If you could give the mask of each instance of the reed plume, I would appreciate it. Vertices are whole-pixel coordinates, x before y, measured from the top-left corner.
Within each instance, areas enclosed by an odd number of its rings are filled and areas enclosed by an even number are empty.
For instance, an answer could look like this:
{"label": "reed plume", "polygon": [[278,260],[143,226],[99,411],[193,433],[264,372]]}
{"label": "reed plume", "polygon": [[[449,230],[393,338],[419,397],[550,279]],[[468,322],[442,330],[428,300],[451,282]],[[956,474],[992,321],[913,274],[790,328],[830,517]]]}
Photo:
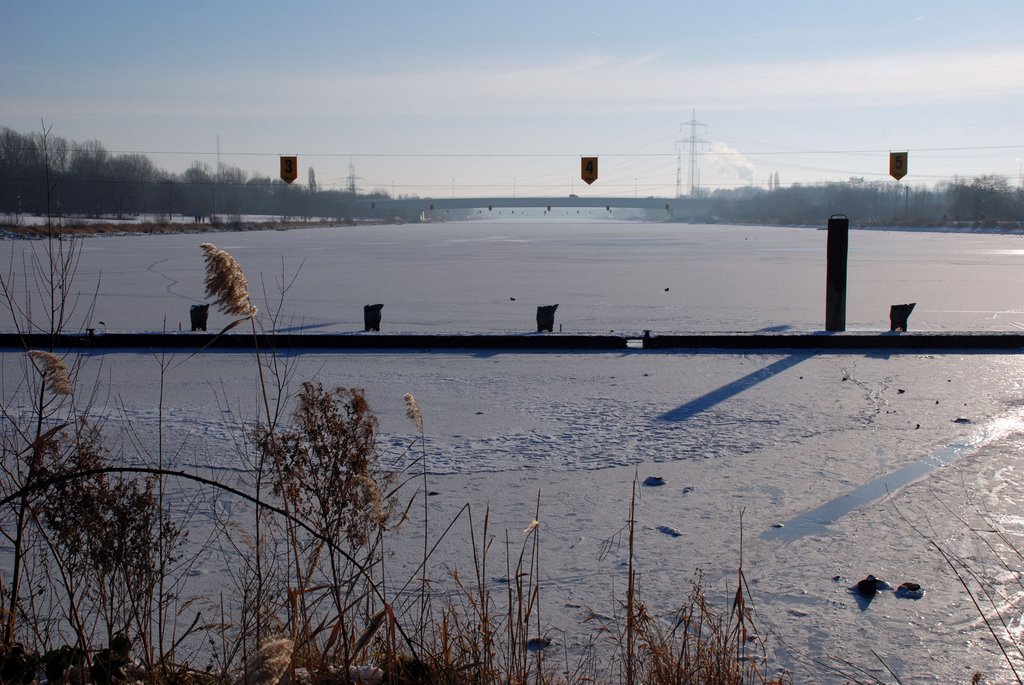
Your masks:
{"label": "reed plume", "polygon": [[204,257],[206,265],[206,279],[205,283],[207,296],[215,298],[215,303],[222,312],[233,316],[254,317],[257,313],[257,309],[251,302],[247,280],[237,261],[227,252],[210,243],[204,243],[200,246],[204,251]]}
{"label": "reed plume", "polygon": [[291,663],[294,644],[290,638],[280,638],[267,641],[246,663],[247,683],[251,685],[275,685],[279,682]]}
{"label": "reed plume", "polygon": [[413,421],[418,430],[421,432],[423,431],[423,420],[421,412],[415,397],[411,393],[407,393],[404,397],[406,405],[406,414],[409,419]]}
{"label": "reed plume", "polygon": [[49,352],[38,350],[32,350],[27,352],[42,375],[44,380],[53,394],[64,395],[73,395],[73,384],[70,379],[68,369],[57,355]]}

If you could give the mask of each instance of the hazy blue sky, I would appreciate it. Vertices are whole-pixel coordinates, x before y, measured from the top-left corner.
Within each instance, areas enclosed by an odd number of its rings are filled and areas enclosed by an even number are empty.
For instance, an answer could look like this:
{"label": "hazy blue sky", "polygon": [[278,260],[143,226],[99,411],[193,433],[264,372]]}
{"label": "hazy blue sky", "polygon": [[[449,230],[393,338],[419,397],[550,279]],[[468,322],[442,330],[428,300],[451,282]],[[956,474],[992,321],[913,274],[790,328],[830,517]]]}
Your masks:
{"label": "hazy blue sky", "polygon": [[[165,168],[180,172],[196,159],[215,166],[218,134],[222,162],[276,177],[279,154],[299,154],[302,182],[313,165],[320,185],[344,185],[352,162],[360,187],[438,197],[492,194],[675,194],[678,141],[689,136],[693,110],[702,126],[701,184],[709,188],[763,183],[777,171],[783,184],[864,177],[887,178],[888,150],[910,150],[908,183],[932,183],[959,175],[1001,174],[1017,182],[1024,149],[1024,1],[1007,1],[711,2],[555,2],[551,0],[398,2],[192,1],[161,2],[0,0],[5,30],[0,45],[0,124],[25,132],[52,124],[54,134],[78,141],[98,138],[110,151],[143,152]],[[580,155],[600,156],[600,178],[590,189],[578,181]],[[683,187],[687,184],[688,159],[683,153]]]}

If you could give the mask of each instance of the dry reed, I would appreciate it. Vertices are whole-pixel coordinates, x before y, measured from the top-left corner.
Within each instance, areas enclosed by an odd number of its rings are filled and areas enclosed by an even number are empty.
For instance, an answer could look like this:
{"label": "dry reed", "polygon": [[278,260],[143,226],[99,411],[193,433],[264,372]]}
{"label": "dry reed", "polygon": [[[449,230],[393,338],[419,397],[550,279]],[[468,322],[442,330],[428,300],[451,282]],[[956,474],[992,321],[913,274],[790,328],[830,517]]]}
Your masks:
{"label": "dry reed", "polygon": [[415,398],[411,393],[407,393],[404,397],[406,405],[406,415],[415,425],[418,431],[423,432],[423,420],[421,411]]}
{"label": "dry reed", "polygon": [[31,350],[27,353],[32,359],[52,393],[60,395],[73,395],[73,384],[70,379],[68,369],[57,355],[49,352],[38,350]]}
{"label": "dry reed", "polygon": [[206,265],[206,293],[208,297],[213,297],[218,308],[223,312],[232,316],[253,317],[257,314],[257,308],[252,304],[248,287],[248,283],[243,271],[232,255],[210,243],[202,243],[200,247],[204,250],[204,257]]}
{"label": "dry reed", "polygon": [[288,638],[278,638],[266,642],[250,659],[246,665],[247,681],[250,685],[275,685],[279,682],[291,663],[294,645],[293,641]]}

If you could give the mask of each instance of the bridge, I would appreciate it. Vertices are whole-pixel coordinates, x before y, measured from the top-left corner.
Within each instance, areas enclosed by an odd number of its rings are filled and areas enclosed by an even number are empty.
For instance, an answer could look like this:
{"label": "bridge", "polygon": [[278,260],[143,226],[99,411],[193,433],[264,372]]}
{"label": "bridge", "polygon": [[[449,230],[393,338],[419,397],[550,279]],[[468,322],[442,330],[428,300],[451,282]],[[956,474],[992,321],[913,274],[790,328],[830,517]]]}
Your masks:
{"label": "bridge", "polygon": [[707,217],[711,211],[711,203],[708,199],[683,197],[676,198],[656,197],[583,197],[574,195],[551,197],[478,197],[378,199],[357,202],[357,208],[368,215],[392,210],[405,213],[417,212],[424,218],[429,218],[428,212],[451,210],[461,210],[513,208],[537,208],[549,211],[553,208],[596,208],[608,211],[621,208],[638,209],[661,214],[667,221]]}

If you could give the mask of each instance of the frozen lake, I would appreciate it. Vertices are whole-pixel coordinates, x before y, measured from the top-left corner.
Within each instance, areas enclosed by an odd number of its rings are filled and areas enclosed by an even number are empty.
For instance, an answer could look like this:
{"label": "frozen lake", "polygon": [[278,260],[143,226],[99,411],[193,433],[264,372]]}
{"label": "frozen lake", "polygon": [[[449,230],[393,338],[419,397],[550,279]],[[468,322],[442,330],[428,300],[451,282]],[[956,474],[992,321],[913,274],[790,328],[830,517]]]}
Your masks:
{"label": "frozen lake", "polygon": [[[495,221],[233,233],[96,238],[83,240],[78,283],[100,290],[92,327],[124,331],[188,328],[188,306],[203,301],[203,263],[199,243],[207,240],[230,252],[243,265],[258,306],[266,313],[278,309],[282,282],[290,283],[277,327],[314,332],[362,330],[362,306],[383,302],[383,332],[499,332],[535,330],[536,305],[559,304],[555,322],[566,332],[651,331],[658,333],[707,331],[816,330],[823,329],[826,232],[818,229],[605,222],[506,222]],[[1024,307],[1018,295],[1024,278],[1024,244],[1019,236],[853,230],[850,239],[847,323],[851,330],[887,330],[890,304],[917,302],[910,324],[912,330],[1017,330],[1024,326]],[[25,241],[0,241],[0,259],[19,266]],[[10,330],[10,316],[4,311],[0,329]],[[225,320],[214,315],[211,328]]]}
{"label": "frozen lake", "polygon": [[[872,649],[906,682],[968,682],[977,669],[1002,682],[1000,658],[970,599],[915,525],[992,576],[1011,633],[1021,629],[1020,560],[1002,567],[964,522],[980,509],[1015,541],[1024,531],[1019,511],[1024,483],[1024,358],[1014,354],[681,353],[632,350],[615,353],[528,353],[499,351],[286,353],[291,391],[304,379],[363,389],[380,420],[385,454],[395,460],[415,433],[405,416],[404,393],[413,392],[423,410],[431,487],[430,516],[439,528],[469,502],[478,516],[489,505],[496,536],[521,536],[541,495],[543,616],[558,645],[580,646],[591,627],[580,627],[590,611],[613,615],[624,588],[623,547],[602,558],[600,551],[626,521],[633,477],[661,476],[665,486],[640,489],[637,541],[641,591],[652,612],[666,615],[682,601],[695,568],[701,568],[723,604],[738,561],[740,512],[744,525],[744,565],[759,623],[797,682],[843,682],[833,671],[850,663],[885,682],[891,681]],[[556,321],[568,332],[819,330],[823,327],[826,233],[815,229],[537,221],[420,225],[85,239],[77,279],[85,294],[100,288],[90,326],[101,320],[109,331],[187,327],[189,305],[203,301],[201,241],[230,251],[246,270],[266,327],[282,282],[290,282],[276,327],[311,331],[361,331],[363,304],[384,302],[384,332],[531,331],[537,304],[560,303]],[[889,304],[916,301],[911,330],[1017,330],[1023,326],[1024,247],[1017,236],[852,231],[847,321],[851,329],[887,330]],[[163,422],[168,465],[224,475],[240,467],[234,441],[258,410],[255,362],[250,352],[171,356],[165,373]],[[143,350],[85,353],[79,384],[95,389],[93,413],[105,417],[110,435],[131,425],[135,438],[119,445],[126,462],[153,463],[162,382],[157,355]],[[919,581],[928,591],[918,602],[881,595],[866,607],[848,589],[869,572],[892,583]],[[0,354],[4,407],[17,416],[23,353]],[[394,568],[417,561],[417,507],[404,535],[396,540]],[[194,582],[215,586],[232,560],[210,550]],[[460,523],[439,556],[448,565],[466,561],[466,527]],[[38,243],[0,241],[0,255],[16,266]],[[251,513],[243,500],[221,503],[242,521]],[[212,313],[211,329],[228,321]]]}

